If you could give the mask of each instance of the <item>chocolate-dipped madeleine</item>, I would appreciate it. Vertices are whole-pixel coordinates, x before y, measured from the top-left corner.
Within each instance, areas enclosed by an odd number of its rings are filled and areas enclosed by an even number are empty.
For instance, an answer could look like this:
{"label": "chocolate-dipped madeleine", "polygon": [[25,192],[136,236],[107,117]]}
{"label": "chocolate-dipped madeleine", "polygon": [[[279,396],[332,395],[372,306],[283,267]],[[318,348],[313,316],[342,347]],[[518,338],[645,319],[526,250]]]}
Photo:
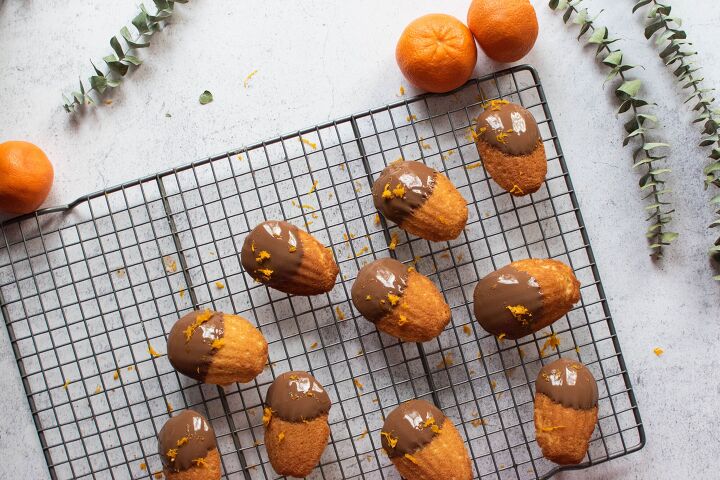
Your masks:
{"label": "chocolate-dipped madeleine", "polygon": [[443,241],[455,239],[461,232],[467,221],[468,213],[466,201],[446,176],[428,167],[421,162],[399,160],[388,165],[374,183],[372,190],[375,207],[386,217],[408,232],[431,241]]}
{"label": "chocolate-dipped madeleine", "polygon": [[428,278],[396,260],[389,258],[382,258],[365,265],[359,272],[351,291],[352,300],[355,306],[366,319],[376,324],[379,330],[409,342],[423,342],[428,341],[440,334],[448,323],[451,317],[450,309],[439,290]]}
{"label": "chocolate-dipped madeleine", "polygon": [[268,356],[268,345],[262,333],[243,317],[209,310],[193,311],[180,318],[173,326],[167,340],[169,361],[178,372],[205,383],[225,385],[235,382],[247,383],[262,372]]}
{"label": "chocolate-dipped madeleine", "polygon": [[165,478],[169,480],[216,480],[221,478],[221,463],[214,431],[204,416],[194,410],[184,410],[177,415],[169,419],[162,428],[158,436],[158,452],[162,462]]}
{"label": "chocolate-dipped madeleine", "polygon": [[535,332],[549,325],[566,314],[580,298],[579,283],[570,267],[559,261],[550,259],[525,259],[517,261],[489,274],[479,281],[474,291],[474,311],[476,319],[485,330],[496,336],[504,335],[507,339],[517,339]]}
{"label": "chocolate-dipped madeleine", "polygon": [[435,406],[423,400],[416,399],[402,403],[386,417],[381,433],[381,441],[383,448],[402,476],[407,480],[435,480],[439,479],[456,480],[469,480],[473,477],[469,456],[459,433],[451,421]]}
{"label": "chocolate-dipped madeleine", "polygon": [[318,463],[327,444],[330,433],[328,418],[331,402],[328,395],[320,383],[309,373],[302,371],[291,371],[282,374],[273,381],[267,392],[263,417],[265,428],[264,441],[271,465],[278,474],[301,478],[308,476]]}
{"label": "chocolate-dipped madeleine", "polygon": [[544,147],[537,124],[532,114],[521,106],[504,100],[492,100],[478,118],[475,138],[478,151],[484,166],[495,182],[512,195],[521,196],[536,192],[541,186],[547,173],[547,162]]}
{"label": "chocolate-dipped madeleine", "polygon": [[282,292],[299,295],[315,295],[328,292],[333,288],[339,271],[331,250],[325,247],[310,234],[287,222],[271,220],[257,225],[246,237],[241,252],[241,261],[246,272],[258,282],[263,283]]}
{"label": "chocolate-dipped madeleine", "polygon": [[598,390],[596,381],[592,374],[584,365],[577,361],[561,358],[543,367],[536,378],[536,392],[534,410],[534,419],[537,441],[545,457],[558,464],[576,464],[581,462],[587,453],[590,439],[598,419]]}

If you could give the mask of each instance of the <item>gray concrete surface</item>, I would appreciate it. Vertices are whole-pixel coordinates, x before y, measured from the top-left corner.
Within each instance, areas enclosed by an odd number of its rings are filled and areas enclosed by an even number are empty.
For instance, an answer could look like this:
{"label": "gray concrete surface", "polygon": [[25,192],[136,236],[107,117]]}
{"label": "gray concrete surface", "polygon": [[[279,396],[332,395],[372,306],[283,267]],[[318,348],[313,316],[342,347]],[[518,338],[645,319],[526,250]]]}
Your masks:
{"label": "gray concrete surface", "polygon": [[[130,75],[113,96],[113,104],[90,110],[86,116],[68,116],[61,108],[61,93],[74,86],[72,79],[90,74],[89,58],[97,59],[109,52],[108,39],[134,16],[137,1],[127,0],[108,2],[54,0],[41,2],[0,1],[0,140],[27,139],[43,147],[56,166],[56,181],[47,205],[67,203],[80,195],[274,135],[396,100],[401,83],[412,94],[395,65],[394,42],[407,21],[424,13],[441,10],[464,19],[468,2],[399,1],[337,2],[193,1],[179,8],[172,26],[152,39],[153,47],[140,53],[146,64]],[[630,15],[631,0],[585,2],[595,12],[606,8],[599,21],[610,26],[629,62],[646,67],[638,72],[646,82],[646,93],[661,121],[656,136],[672,144],[669,160],[676,212],[673,226],[682,236],[659,264],[648,258],[644,234],[644,212],[629,150],[622,147],[622,126],[616,119],[612,84],[603,85],[605,70],[594,61],[592,52],[575,41],[576,29],[563,27],[561,19],[547,8],[547,2],[534,0],[542,30],[536,46],[525,61],[539,69],[571,172],[637,395],[649,440],[643,451],[581,472],[560,474],[557,478],[712,478],[717,475],[720,422],[716,406],[720,388],[717,346],[720,342],[719,285],[711,280],[713,273],[705,251],[715,237],[706,227],[714,218],[707,202],[712,194],[703,190],[701,170],[708,153],[697,147],[699,134],[683,101],[685,97],[642,34],[642,18]],[[0,409],[7,413],[0,425],[0,478],[47,478],[47,472],[5,329],[0,330]],[[709,87],[720,88],[720,54],[716,48],[720,6],[712,0],[671,3],[683,19]],[[501,68],[481,55],[475,72],[479,75]],[[196,99],[205,88],[214,92],[215,102],[202,107]],[[242,79],[257,69],[246,90]],[[652,353],[657,345],[667,352],[660,358]]]}

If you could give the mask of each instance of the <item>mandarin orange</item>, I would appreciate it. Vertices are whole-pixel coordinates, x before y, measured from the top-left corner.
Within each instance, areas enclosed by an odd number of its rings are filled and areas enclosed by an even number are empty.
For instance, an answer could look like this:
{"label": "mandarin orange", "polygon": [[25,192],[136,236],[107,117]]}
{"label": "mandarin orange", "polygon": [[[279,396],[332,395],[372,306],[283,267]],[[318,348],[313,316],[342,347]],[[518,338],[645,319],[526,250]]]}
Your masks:
{"label": "mandarin orange", "polygon": [[477,60],[477,50],[470,30],[456,18],[446,14],[429,14],[418,18],[409,24],[402,33],[396,47],[396,59],[401,71],[408,81],[417,87],[430,92],[442,93],[452,90],[462,85],[470,78]]}
{"label": "mandarin orange", "polygon": [[538,23],[534,8],[528,0],[473,0],[469,8],[467,19],[468,25],[478,43],[487,56],[496,61],[509,63],[519,60],[527,54],[533,47],[538,35]]}
{"label": "mandarin orange", "polygon": [[52,165],[43,151],[32,143],[21,141],[8,141],[0,144],[0,211],[13,214],[22,214],[34,211],[41,205],[47,196],[53,183],[54,173]]}

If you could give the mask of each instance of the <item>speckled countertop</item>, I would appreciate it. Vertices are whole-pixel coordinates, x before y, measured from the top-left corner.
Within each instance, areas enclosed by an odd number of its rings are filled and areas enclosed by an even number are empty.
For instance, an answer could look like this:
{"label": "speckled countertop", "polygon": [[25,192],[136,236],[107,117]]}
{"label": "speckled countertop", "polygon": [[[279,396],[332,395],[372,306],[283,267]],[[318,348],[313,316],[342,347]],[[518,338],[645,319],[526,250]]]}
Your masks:
{"label": "speckled countertop", "polygon": [[[48,205],[67,203],[80,195],[288,131],[397,100],[398,86],[405,83],[394,63],[394,43],[404,25],[416,16],[441,9],[464,19],[468,2],[397,1],[341,2],[192,1],[179,9],[172,26],[152,39],[152,49],[140,53],[147,63],[128,77],[110,105],[92,110],[84,118],[67,116],[61,107],[61,92],[73,86],[73,78],[90,73],[88,60],[108,54],[108,38],[135,15],[136,1],[115,1],[111,7],[90,0],[30,2],[0,1],[0,63],[4,68],[0,85],[0,141],[24,138],[40,145],[56,165],[56,181]],[[631,0],[586,2],[596,12],[605,7],[601,18],[621,40],[627,62],[646,66],[641,74],[651,86],[647,95],[660,119],[658,134],[672,144],[669,163],[674,172],[669,186],[675,191],[675,228],[682,236],[657,265],[648,258],[644,237],[644,210],[628,149],[622,149],[622,126],[615,118],[612,87],[603,83],[605,72],[575,40],[576,30],[564,28],[561,19],[547,8],[547,2],[534,0],[542,30],[537,45],[526,61],[539,71],[570,169],[646,427],[647,445],[642,451],[581,472],[559,474],[557,478],[712,478],[720,467],[717,452],[720,424],[716,406],[720,390],[717,349],[720,338],[718,303],[720,286],[709,278],[714,274],[705,253],[714,236],[706,227],[711,222],[710,193],[703,190],[701,170],[707,153],[696,146],[700,132],[690,125],[691,113],[681,104],[685,97],[642,34],[641,16],[630,16]],[[44,478],[48,475],[5,329],[0,330],[0,409],[14,412],[12,422],[0,421],[0,478]],[[714,0],[672,2],[696,48],[707,86],[720,88],[720,56],[716,45],[720,8]],[[480,55],[477,76],[501,68]],[[214,92],[215,102],[201,107],[196,99],[205,88]],[[257,68],[249,88],[243,88],[243,78]],[[666,350],[660,358],[652,353],[657,345]]]}

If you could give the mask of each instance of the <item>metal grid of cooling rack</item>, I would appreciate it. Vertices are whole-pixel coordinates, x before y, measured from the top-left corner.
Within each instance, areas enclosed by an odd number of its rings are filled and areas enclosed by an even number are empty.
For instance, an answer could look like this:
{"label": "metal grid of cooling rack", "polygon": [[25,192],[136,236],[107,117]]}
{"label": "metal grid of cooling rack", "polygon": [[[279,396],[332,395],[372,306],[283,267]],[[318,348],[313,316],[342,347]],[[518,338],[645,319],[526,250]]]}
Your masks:
{"label": "metal grid of cooling rack", "polygon": [[[544,459],[533,437],[533,382],[542,364],[560,356],[578,358],[590,368],[600,384],[599,421],[583,468],[643,448],[644,431],[582,219],[539,79],[533,68],[522,66],[474,80],[451,94],[420,96],[270,140],[84,197],[70,205],[42,211],[2,224],[0,242],[0,304],[39,436],[52,478],[148,478],[162,469],[156,449],[156,434],[172,410],[194,408],[206,414],[216,430],[224,473],[227,479],[276,478],[263,447],[262,400],[274,376],[289,369],[308,369],[325,385],[333,401],[330,443],[311,478],[400,478],[382,451],[379,436],[384,414],[406,399],[427,397],[450,417],[466,440],[476,478],[526,479],[547,478],[560,469]],[[571,265],[582,284],[580,305],[551,327],[519,341],[500,341],[479,328],[472,316],[472,289],[479,278],[513,260],[529,257],[554,257]],[[243,314],[257,325],[268,340],[270,363],[256,381],[221,389],[178,376],[165,357],[165,337],[174,321],[192,308],[207,308]],[[437,339],[423,344],[405,344],[378,332],[353,309],[348,292],[359,268],[374,258],[390,255],[413,265],[438,285],[452,309],[452,322]],[[469,202],[469,221],[461,237],[450,242],[431,243],[407,234],[377,217],[370,192],[373,179],[390,162],[399,157],[421,160],[446,174]],[[333,250],[342,274],[331,293],[313,297],[290,297],[254,283],[240,266],[239,254],[245,234],[261,220],[282,217],[309,231]],[[545,185],[530,197],[514,198],[497,187],[482,168],[468,128],[481,110],[481,99],[505,98],[523,104],[537,118],[549,161]]]}

